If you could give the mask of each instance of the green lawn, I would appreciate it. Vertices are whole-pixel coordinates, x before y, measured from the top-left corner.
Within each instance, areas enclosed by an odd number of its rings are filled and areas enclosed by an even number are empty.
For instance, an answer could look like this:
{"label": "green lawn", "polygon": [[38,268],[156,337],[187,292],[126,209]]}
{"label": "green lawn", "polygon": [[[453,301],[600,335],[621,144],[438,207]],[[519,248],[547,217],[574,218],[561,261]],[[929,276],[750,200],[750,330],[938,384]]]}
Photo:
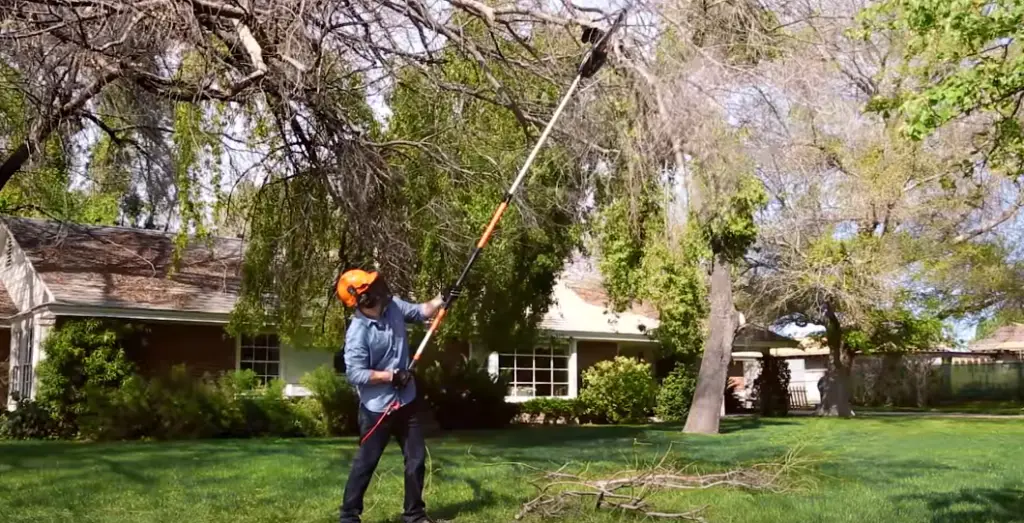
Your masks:
{"label": "green lawn", "polygon": [[[592,470],[615,470],[637,458],[652,459],[672,446],[673,458],[712,469],[771,459],[798,445],[805,445],[804,455],[817,461],[814,486],[789,494],[759,494],[721,490],[659,496],[665,510],[708,505],[707,519],[716,522],[838,521],[847,522],[922,522],[947,523],[1024,521],[1024,421],[889,417],[830,420],[806,418],[759,422],[752,419],[727,419],[723,436],[693,437],[680,435],[677,427],[592,427],[522,428],[496,433],[454,436],[429,440],[428,507],[436,517],[459,521],[508,522],[532,492],[529,470],[512,462],[554,469],[568,461],[591,464]],[[85,444],[38,442],[0,443],[0,522],[325,522],[335,520],[347,466],[356,445],[353,439],[334,440],[278,440],[108,444]],[[367,499],[366,522],[397,521],[401,508],[401,456],[395,445],[386,453]],[[564,521],[637,521],[631,518],[582,512]]]}
{"label": "green lawn", "polygon": [[1000,415],[1024,415],[1024,404],[1014,401],[965,401],[955,404],[923,408],[901,407],[855,407],[855,411],[874,412],[903,412],[965,414]]}

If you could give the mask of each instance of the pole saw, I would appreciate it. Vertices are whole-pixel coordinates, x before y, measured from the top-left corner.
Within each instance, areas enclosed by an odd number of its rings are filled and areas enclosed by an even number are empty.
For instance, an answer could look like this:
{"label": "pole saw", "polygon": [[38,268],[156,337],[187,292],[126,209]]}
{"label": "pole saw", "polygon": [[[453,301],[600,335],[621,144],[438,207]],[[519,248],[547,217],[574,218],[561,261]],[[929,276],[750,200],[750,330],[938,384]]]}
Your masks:
{"label": "pole saw", "polygon": [[[432,338],[439,328],[473,266],[485,247],[519,187],[524,180],[537,155],[549,136],[561,114],[578,88],[582,79],[591,77],[603,66],[606,60],[613,34],[620,28],[625,18],[626,10],[622,9],[611,26],[605,33],[593,27],[585,28],[582,35],[582,42],[593,44],[581,63],[575,76],[510,187],[495,211],[456,281],[445,296],[441,305],[412,358],[407,370],[412,370]],[[361,444],[366,441],[388,416],[400,407],[397,400],[390,405],[377,422],[361,440]]]}

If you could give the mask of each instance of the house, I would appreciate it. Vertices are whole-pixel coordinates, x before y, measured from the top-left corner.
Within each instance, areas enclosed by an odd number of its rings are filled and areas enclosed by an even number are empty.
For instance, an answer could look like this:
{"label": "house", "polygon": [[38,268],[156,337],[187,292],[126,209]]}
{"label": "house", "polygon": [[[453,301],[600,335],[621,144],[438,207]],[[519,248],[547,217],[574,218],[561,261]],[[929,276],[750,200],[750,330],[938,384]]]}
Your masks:
{"label": "house", "polygon": [[[215,238],[208,244],[192,244],[182,252],[179,270],[170,275],[174,250],[174,236],[157,231],[112,227],[82,226],[42,220],[4,218],[0,230],[0,280],[15,309],[6,316],[10,327],[10,392],[23,397],[34,397],[35,369],[46,356],[41,344],[50,331],[73,318],[117,318],[148,327],[148,333],[134,346],[125,347],[126,353],[143,375],[159,374],[176,364],[184,363],[193,374],[251,368],[263,379],[275,377],[285,380],[287,395],[304,394],[298,378],[322,364],[331,364],[333,355],[283,346],[273,334],[233,338],[224,331],[238,291],[242,244],[240,239]],[[14,395],[7,394],[9,406]]]}
{"label": "house", "polygon": [[[225,329],[239,291],[243,241],[235,238],[216,238],[188,245],[182,252],[178,269],[173,272],[174,235],[156,231],[115,227],[84,226],[51,221],[8,217],[0,225],[0,307],[9,336],[0,335],[0,351],[9,343],[10,393],[34,398],[36,366],[45,358],[42,342],[50,331],[73,318],[116,318],[147,326],[145,338],[124,350],[143,375],[156,375],[181,362],[195,375],[251,368],[263,379],[279,378],[285,382],[286,395],[307,395],[299,380],[307,372],[334,361],[334,354],[284,345],[273,333],[232,338]],[[572,398],[580,392],[582,372],[599,361],[622,355],[655,361],[657,344],[647,334],[659,325],[654,310],[640,303],[617,315],[609,311],[607,297],[593,271],[571,264],[553,289],[553,303],[542,322],[543,340],[532,348],[500,348],[494,351],[468,343],[452,344],[434,354],[442,362],[463,355],[486,362],[491,372],[509,371],[513,380],[507,400],[513,401],[546,396]],[[748,339],[742,330],[737,339],[741,347],[773,347],[790,342],[761,334]],[[742,384],[745,379],[742,365],[733,364],[729,376]],[[14,394],[5,394],[11,407]]]}
{"label": "house", "polygon": [[1018,323],[1013,323],[998,328],[990,335],[982,339],[970,343],[968,348],[973,355],[983,356],[996,361],[1019,361],[1024,360],[1024,324]]}

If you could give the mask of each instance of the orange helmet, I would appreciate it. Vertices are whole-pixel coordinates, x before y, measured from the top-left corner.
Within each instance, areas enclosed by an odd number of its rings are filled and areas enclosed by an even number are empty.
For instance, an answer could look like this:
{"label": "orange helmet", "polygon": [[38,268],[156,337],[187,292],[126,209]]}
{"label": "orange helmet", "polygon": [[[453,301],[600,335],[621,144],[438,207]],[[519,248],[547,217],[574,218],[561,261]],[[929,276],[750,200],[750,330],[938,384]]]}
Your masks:
{"label": "orange helmet", "polygon": [[342,274],[339,278],[336,285],[336,293],[339,299],[348,307],[353,308],[359,304],[360,298],[368,291],[370,287],[378,278],[378,272],[369,272],[358,269],[352,269]]}

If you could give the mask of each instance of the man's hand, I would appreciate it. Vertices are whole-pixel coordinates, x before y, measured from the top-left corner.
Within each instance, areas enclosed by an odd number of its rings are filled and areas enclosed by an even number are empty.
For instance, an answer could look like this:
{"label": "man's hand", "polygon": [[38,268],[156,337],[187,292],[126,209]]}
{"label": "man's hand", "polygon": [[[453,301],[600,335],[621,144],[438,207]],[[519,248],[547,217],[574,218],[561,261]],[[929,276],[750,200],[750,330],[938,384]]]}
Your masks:
{"label": "man's hand", "polygon": [[398,370],[393,372],[391,384],[400,390],[405,388],[408,384],[412,377],[411,371],[404,370]]}

